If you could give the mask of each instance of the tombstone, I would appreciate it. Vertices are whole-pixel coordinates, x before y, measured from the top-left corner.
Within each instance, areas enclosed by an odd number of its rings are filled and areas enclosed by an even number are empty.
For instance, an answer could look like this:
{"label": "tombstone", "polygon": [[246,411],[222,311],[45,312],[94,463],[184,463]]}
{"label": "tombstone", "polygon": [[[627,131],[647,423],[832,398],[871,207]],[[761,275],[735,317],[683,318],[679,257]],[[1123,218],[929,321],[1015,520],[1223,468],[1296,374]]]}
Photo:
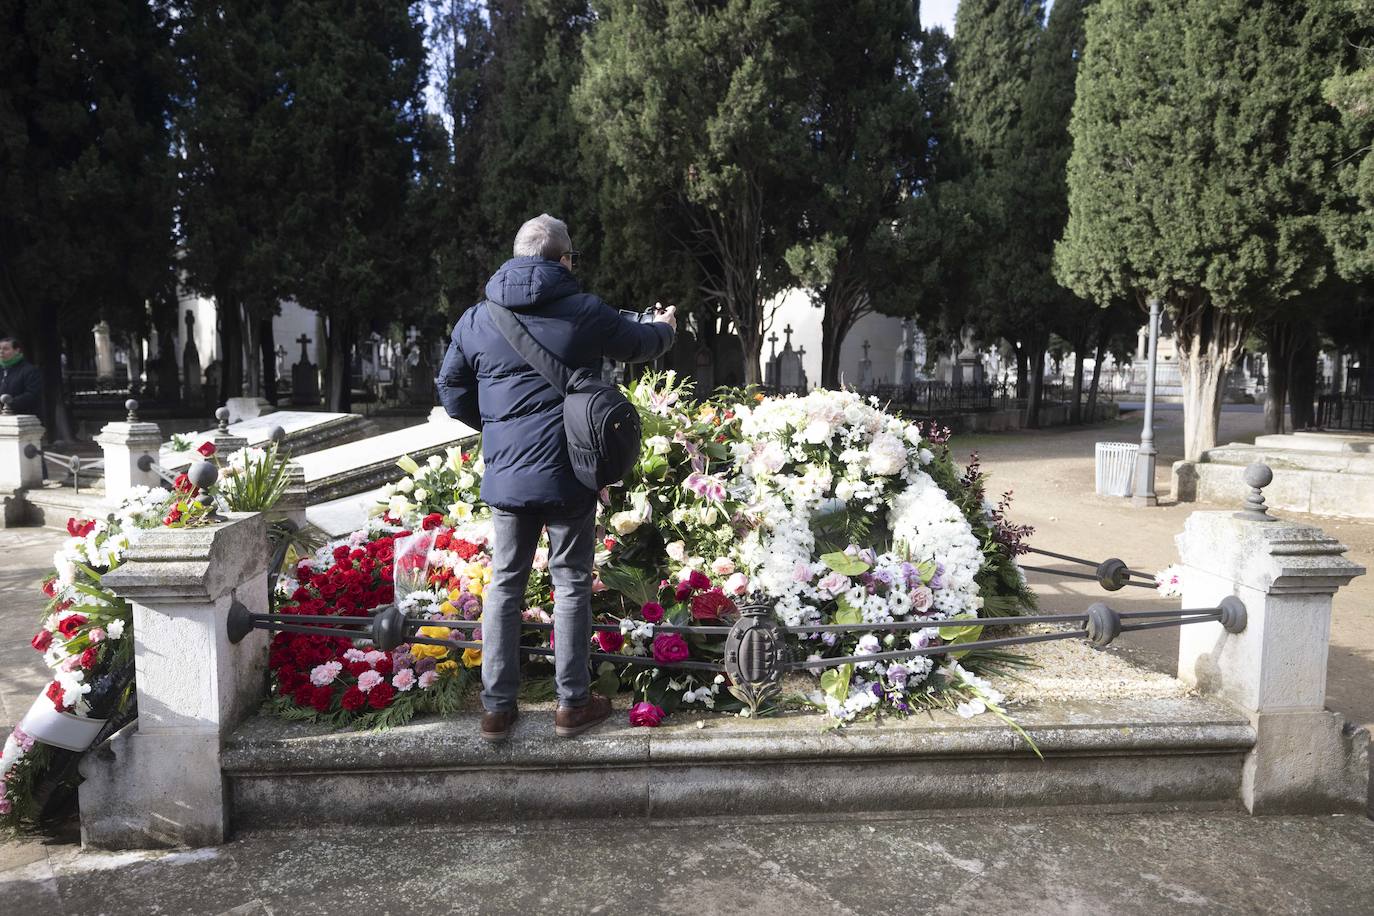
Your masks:
{"label": "tombstone", "polygon": [[869,355],[871,344],[866,340],[862,343],[863,357],[859,364],[858,391],[867,391],[872,390],[876,383],[873,372],[873,365]]}
{"label": "tombstone", "polygon": [[407,359],[407,387],[411,404],[417,406],[431,406],[435,401],[434,383],[435,369],[426,349],[418,339],[412,346]]}
{"label": "tombstone", "polygon": [[801,354],[792,349],[790,337],[793,330],[789,324],[784,329],[785,338],[784,347],[777,360],[778,387],[781,392],[804,392],[806,388],[806,379]]}
{"label": "tombstone", "polygon": [[301,358],[292,368],[292,387],[291,404],[298,406],[314,406],[319,403],[320,389],[317,368],[311,363],[306,348],[312,339],[303,333],[295,341],[301,345]]}
{"label": "tombstone", "polygon": [[92,328],[95,348],[96,371],[98,379],[112,379],[115,375],[115,361],[114,350],[109,323],[102,319]]}
{"label": "tombstone", "polygon": [[966,328],[961,335],[962,346],[957,357],[957,364],[953,380],[954,384],[958,386],[971,386],[980,384],[982,380],[982,365],[979,355],[973,346],[973,333]]}
{"label": "tombstone", "polygon": [[195,316],[189,308],[184,315],[186,330],[186,342],[183,349],[182,364],[182,400],[188,404],[197,404],[203,400],[202,373],[200,358],[194,335]]}
{"label": "tombstone", "polygon": [[778,376],[778,356],[776,346],[778,339],[775,331],[768,338],[770,345],[770,353],[765,365],[764,380],[765,386],[776,389],[779,383]]}
{"label": "tombstone", "polygon": [[208,392],[211,398],[217,398],[221,387],[221,379],[223,372],[223,362],[217,359],[212,361],[206,366],[204,374],[205,380],[205,388]]}
{"label": "tombstone", "polygon": [[903,319],[902,324],[902,341],[897,349],[894,376],[900,386],[907,387],[924,378],[920,367],[924,367],[927,356],[925,336],[911,319]]}
{"label": "tombstone", "polygon": [[278,345],[275,351],[275,374],[278,379],[285,377],[286,373],[286,365],[285,360],[288,352],[284,345]]}

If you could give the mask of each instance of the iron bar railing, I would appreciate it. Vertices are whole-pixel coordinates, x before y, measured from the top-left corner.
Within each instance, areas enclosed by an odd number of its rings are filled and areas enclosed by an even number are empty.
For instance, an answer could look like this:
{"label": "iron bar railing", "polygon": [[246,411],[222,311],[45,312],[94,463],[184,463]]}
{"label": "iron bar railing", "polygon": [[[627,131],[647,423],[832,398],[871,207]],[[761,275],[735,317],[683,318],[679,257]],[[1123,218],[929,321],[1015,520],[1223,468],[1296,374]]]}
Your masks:
{"label": "iron bar railing", "polygon": [[1156,589],[1157,584],[1154,576],[1131,568],[1118,558],[1109,558],[1100,562],[1052,551],[1026,546],[1026,552],[1062,560],[1077,565],[1088,567],[1094,570],[1093,574],[1022,564],[1018,564],[1022,570],[1093,581],[1097,581],[1104,590],[1117,591],[1126,586]]}
{"label": "iron bar railing", "polygon": [[[847,624],[814,624],[790,627],[773,622],[769,605],[759,600],[744,607],[739,618],[730,625],[650,625],[654,631],[694,635],[727,635],[721,662],[694,660],[666,663],[651,657],[591,652],[591,659],[616,663],[723,673],[728,676],[752,710],[777,691],[785,672],[887,661],[895,661],[1083,637],[1097,649],[1105,649],[1120,633],[1217,621],[1231,634],[1245,630],[1247,618],[1244,602],[1231,595],[1212,608],[1118,611],[1099,601],[1083,612],[1012,617],[927,619]],[[254,630],[343,637],[370,642],[386,652],[404,643],[435,645],[456,649],[481,648],[480,640],[443,638],[419,635],[420,627],[438,627],[469,632],[481,626],[480,621],[409,617],[394,604],[384,606],[370,616],[345,616],[268,613],[253,613],[236,600],[229,610],[226,626],[230,642],[238,643]],[[949,627],[1010,627],[1036,624],[1071,624],[1071,628],[1044,633],[1028,633],[867,654],[793,659],[781,639],[784,635],[834,632],[861,633]],[[551,656],[553,649],[521,645],[522,654]],[[521,628],[548,631],[553,623],[522,620]],[[591,624],[592,631],[621,631],[620,624]]]}

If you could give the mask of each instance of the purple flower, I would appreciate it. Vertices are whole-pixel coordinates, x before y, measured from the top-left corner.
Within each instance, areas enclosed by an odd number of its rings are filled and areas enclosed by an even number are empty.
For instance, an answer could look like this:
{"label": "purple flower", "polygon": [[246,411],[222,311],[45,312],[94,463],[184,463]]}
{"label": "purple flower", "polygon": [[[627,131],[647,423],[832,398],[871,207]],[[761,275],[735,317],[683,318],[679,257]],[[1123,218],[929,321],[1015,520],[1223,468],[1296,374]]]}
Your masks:
{"label": "purple flower", "polygon": [[415,665],[415,671],[421,674],[434,670],[437,665],[437,660],[433,657],[427,656],[418,660]]}
{"label": "purple flower", "polygon": [[887,669],[887,676],[890,682],[895,686],[899,688],[904,687],[907,682],[909,673],[905,666],[898,664],[894,664]]}
{"label": "purple flower", "polygon": [[874,696],[880,699],[885,695],[881,684],[875,681],[871,686],[871,691]]}

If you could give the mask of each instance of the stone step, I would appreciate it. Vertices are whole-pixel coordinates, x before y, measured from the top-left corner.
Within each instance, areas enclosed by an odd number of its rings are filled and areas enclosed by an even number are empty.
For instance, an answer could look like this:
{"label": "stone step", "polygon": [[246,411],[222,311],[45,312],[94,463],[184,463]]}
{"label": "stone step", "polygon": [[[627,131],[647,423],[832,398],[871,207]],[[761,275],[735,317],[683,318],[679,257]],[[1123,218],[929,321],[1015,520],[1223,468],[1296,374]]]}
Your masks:
{"label": "stone step", "polygon": [[989,714],[966,720],[946,713],[825,730],[819,716],[793,715],[757,720],[707,715],[701,728],[691,715],[678,714],[670,725],[652,729],[628,727],[623,706],[608,723],[573,741],[554,738],[551,711],[524,712],[505,745],[490,746],[479,739],[476,714],[427,719],[378,733],[341,732],[264,717],[249,718],[227,740],[224,761],[235,828],[308,827],[324,823],[402,824],[439,818],[497,822],[568,818],[688,818],[750,815],[853,814],[1023,807],[1145,806],[1158,808],[1233,806],[1239,799],[1242,763],[1256,736],[1248,721],[1229,706],[1208,699],[1138,699],[1063,703],[1019,709],[1014,714],[1045,756],[1039,760],[1012,728]]}
{"label": "stone step", "polygon": [[88,518],[108,512],[102,482],[92,486],[83,485],[80,492],[75,491],[72,487],[46,483],[44,487],[25,491],[24,498],[27,508],[26,524],[34,525],[66,531],[68,518]]}
{"label": "stone step", "polygon": [[1263,448],[1273,448],[1296,449],[1306,451],[1319,451],[1358,455],[1374,455],[1374,434],[1361,434],[1307,431],[1302,431],[1289,434],[1265,435],[1255,438],[1255,446]]}
{"label": "stone step", "polygon": [[[1269,508],[1326,516],[1352,518],[1374,518],[1374,475],[1316,471],[1272,465],[1274,475],[1272,483],[1263,489],[1264,497]],[[1243,481],[1244,464],[1232,464],[1179,462],[1174,465],[1172,490],[1182,502],[1200,501],[1239,508],[1249,488]]]}
{"label": "stone step", "polygon": [[1283,469],[1329,473],[1374,476],[1374,455],[1332,450],[1307,450],[1292,448],[1254,445],[1231,444],[1207,450],[1203,455],[1202,462],[1206,463],[1245,466],[1256,461],[1262,461],[1276,471]]}
{"label": "stone step", "polygon": [[432,417],[424,423],[302,455],[295,460],[304,469],[309,505],[313,506],[362,493],[398,479],[402,473],[396,466],[396,461],[406,454],[421,463],[432,455],[441,455],[450,447],[471,445],[479,434],[461,422],[445,417]]}

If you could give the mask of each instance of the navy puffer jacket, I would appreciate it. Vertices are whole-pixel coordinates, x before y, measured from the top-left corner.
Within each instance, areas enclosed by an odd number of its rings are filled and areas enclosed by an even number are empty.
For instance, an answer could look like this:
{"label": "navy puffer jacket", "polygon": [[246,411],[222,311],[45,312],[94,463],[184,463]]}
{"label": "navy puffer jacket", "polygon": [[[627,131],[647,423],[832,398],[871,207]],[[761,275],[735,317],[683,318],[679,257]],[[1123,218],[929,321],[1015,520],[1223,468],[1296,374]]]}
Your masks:
{"label": "navy puffer jacket", "polygon": [[640,323],[627,319],[596,296],[582,292],[577,280],[559,262],[520,256],[505,263],[487,282],[484,301],[464,312],[454,328],[451,343],[436,381],[441,402],[449,415],[481,430],[485,466],[481,494],[486,504],[509,511],[576,512],[590,508],[596,495],[577,481],[571,465],[563,426],[562,391],[557,391],[506,342],[487,310],[500,306],[513,310],[535,339],[569,367],[599,370],[603,357],[632,363],[653,360],[667,351],[673,342],[672,328],[662,322]]}

